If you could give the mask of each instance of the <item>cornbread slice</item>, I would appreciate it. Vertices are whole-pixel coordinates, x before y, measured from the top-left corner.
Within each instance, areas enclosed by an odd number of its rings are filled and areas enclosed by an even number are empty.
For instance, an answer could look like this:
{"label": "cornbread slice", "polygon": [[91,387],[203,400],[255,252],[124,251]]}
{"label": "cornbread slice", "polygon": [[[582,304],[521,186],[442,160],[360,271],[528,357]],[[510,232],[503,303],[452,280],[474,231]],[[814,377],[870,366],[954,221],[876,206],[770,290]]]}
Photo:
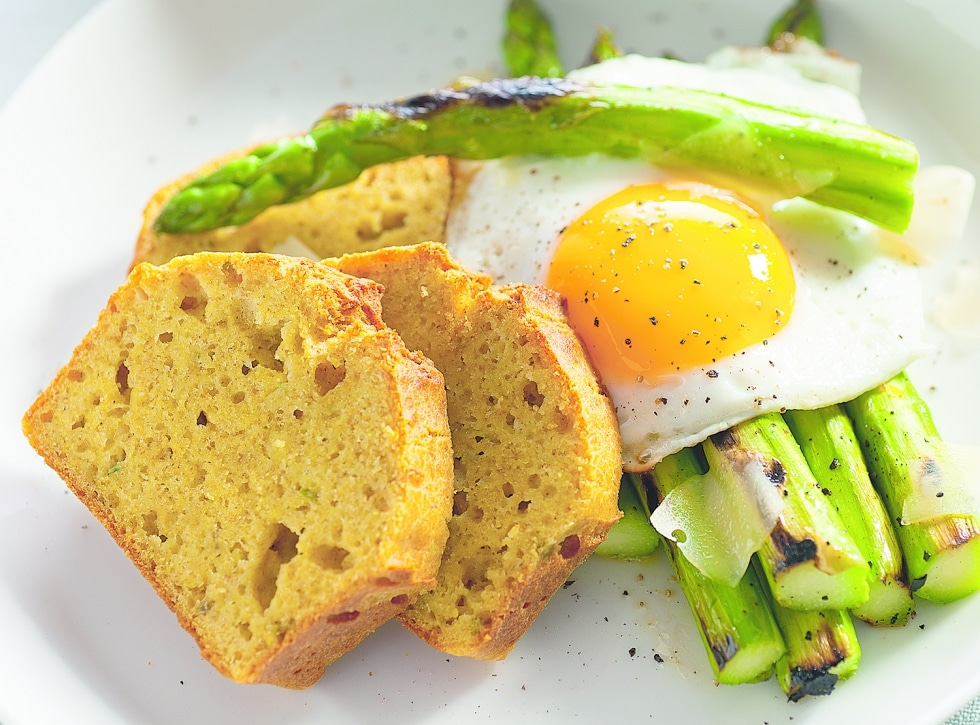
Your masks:
{"label": "cornbread slice", "polygon": [[419,597],[399,618],[408,628],[433,646],[448,653],[484,659],[503,659],[575,567],[591,553],[620,515],[617,503],[621,471],[620,440],[615,414],[566,318],[560,297],[546,288],[522,285],[494,287],[488,277],[469,273],[454,262],[440,244],[421,244],[326,260],[343,271],[382,282],[385,320],[413,347],[432,359],[445,376],[456,469],[456,489],[449,538],[435,590]]}
{"label": "cornbread slice", "polygon": [[152,228],[156,218],[171,196],[193,179],[244,153],[237,152],[217,160],[159,189],[146,205],[132,265],[145,261],[160,265],[176,256],[205,251],[279,252],[289,250],[291,240],[299,241],[319,258],[377,249],[386,246],[411,244],[421,240],[442,241],[452,188],[452,170],[446,157],[419,157],[369,168],[356,180],[344,186],[323,191],[296,203],[272,207],[243,225],[194,234],[162,234]]}
{"label": "cornbread slice", "polygon": [[380,321],[380,287],[309,261],[262,254],[203,253],[179,258],[165,266],[139,265],[116,293],[66,365],[27,412],[22,425],[31,443],[114,537],[201,646],[202,654],[231,679],[300,688],[314,683],[331,662],[433,585],[448,532],[452,498],[452,456],[442,375]]}

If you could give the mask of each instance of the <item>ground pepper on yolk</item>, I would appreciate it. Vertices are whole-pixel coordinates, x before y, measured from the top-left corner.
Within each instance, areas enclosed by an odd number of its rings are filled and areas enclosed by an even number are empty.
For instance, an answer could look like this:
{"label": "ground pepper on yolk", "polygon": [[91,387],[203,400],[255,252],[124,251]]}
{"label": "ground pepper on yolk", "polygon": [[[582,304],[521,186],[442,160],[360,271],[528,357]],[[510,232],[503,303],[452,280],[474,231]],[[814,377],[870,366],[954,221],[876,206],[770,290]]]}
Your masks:
{"label": "ground pepper on yolk", "polygon": [[729,192],[701,184],[654,184],[629,186],[597,204],[564,230],[548,272],[547,285],[566,296],[571,322],[584,341],[598,370],[622,380],[652,380],[711,363],[771,337],[787,322],[794,306],[795,282],[789,257],[779,240],[755,209]]}

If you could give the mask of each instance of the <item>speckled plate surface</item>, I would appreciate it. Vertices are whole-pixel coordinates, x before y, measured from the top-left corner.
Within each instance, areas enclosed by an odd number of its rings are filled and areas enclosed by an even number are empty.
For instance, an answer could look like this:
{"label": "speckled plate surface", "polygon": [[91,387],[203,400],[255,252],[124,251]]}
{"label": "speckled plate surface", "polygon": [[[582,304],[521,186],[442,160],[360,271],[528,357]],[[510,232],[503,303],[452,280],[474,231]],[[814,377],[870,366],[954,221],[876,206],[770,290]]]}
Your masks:
{"label": "speckled plate surface", "polygon": [[[334,665],[319,684],[303,692],[233,685],[200,659],[194,644],[107,535],[19,435],[19,416],[67,358],[127,270],[143,204],[159,185],[212,157],[259,138],[303,128],[333,102],[382,100],[444,84],[460,73],[497,73],[503,2],[417,0],[411,3],[362,0],[252,2],[173,0],[109,0],[84,19],[41,64],[0,114],[0,227],[4,356],[0,387],[3,455],[0,462],[0,720],[4,723],[315,723],[330,722],[591,721],[705,723],[938,723],[980,691],[980,598],[942,608],[923,604],[913,625],[895,633],[859,628],[865,655],[860,673],[830,697],[789,705],[774,682],[728,689],[715,686],[687,608],[662,559],[647,565],[592,560],[575,573],[506,662],[486,663],[446,657],[392,623]],[[956,163],[980,175],[976,70],[980,65],[980,7],[974,2],[947,3],[826,0],[829,43],[864,63],[864,104],[873,123],[917,141],[926,163]],[[697,61],[724,43],[757,44],[782,2],[549,1],[569,64],[584,58],[598,24],[615,27],[622,46]],[[913,370],[947,438],[965,443],[979,440],[980,353],[935,332],[936,353]],[[958,261],[980,255],[980,216],[975,213],[963,243],[946,262],[926,272],[930,304],[949,281]]]}

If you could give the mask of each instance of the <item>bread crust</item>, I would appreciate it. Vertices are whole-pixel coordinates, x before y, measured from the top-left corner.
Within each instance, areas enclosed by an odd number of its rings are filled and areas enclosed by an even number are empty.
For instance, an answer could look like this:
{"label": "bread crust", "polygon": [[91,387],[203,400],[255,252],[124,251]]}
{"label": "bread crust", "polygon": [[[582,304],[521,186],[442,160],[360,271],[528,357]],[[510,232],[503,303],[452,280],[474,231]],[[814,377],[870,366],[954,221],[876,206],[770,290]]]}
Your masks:
{"label": "bread crust", "polygon": [[[318,680],[327,666],[433,585],[448,531],[452,489],[452,456],[442,375],[425,357],[413,352],[380,320],[380,286],[306,261],[265,254],[202,254],[181,258],[164,267],[140,264],[108,303],[67,364],[25,414],[22,425],[28,440],[109,532],[199,644],[203,654],[221,673],[237,681],[302,688]],[[236,355],[237,335],[220,337],[231,309],[247,312],[241,331],[257,325],[282,330],[275,354],[253,364]],[[215,390],[214,399],[194,400],[189,409],[173,398],[167,371],[151,369],[147,348],[164,347],[182,373]],[[351,429],[326,430],[330,407],[348,400],[376,402],[385,417],[351,417]],[[189,369],[180,354],[194,346],[218,358],[213,368]],[[324,381],[319,373],[338,355],[351,355],[343,381]],[[349,542],[363,534],[343,531],[351,516],[369,521],[363,551]],[[365,474],[329,463],[335,454],[364,464]],[[358,561],[345,568],[334,553],[345,546]],[[196,295],[217,315],[213,320],[188,300]],[[182,330],[195,329],[219,340],[216,347]],[[218,566],[235,551],[244,552],[233,569]],[[173,316],[147,306],[165,306],[174,292]],[[268,575],[262,563],[271,557],[276,570]],[[152,437],[168,439],[167,446],[146,443]],[[336,442],[336,435],[371,444]],[[162,465],[168,445],[175,456]],[[354,357],[367,359],[357,373]],[[301,448],[306,458],[287,458]],[[266,405],[277,394],[286,402]],[[235,411],[251,405],[239,420]]]}

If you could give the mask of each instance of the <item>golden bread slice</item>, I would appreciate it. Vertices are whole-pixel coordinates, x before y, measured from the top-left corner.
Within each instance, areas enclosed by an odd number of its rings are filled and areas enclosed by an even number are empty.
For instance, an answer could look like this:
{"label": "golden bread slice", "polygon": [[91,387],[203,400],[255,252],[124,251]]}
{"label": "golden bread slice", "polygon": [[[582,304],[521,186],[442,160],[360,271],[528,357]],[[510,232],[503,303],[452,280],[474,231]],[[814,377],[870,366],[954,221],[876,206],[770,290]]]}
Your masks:
{"label": "golden bread slice", "polygon": [[435,590],[419,597],[400,617],[403,624],[433,646],[448,653],[484,659],[503,659],[571,572],[593,551],[620,514],[617,503],[621,471],[620,438],[612,404],[601,388],[580,343],[569,326],[560,297],[546,288],[526,285],[493,286],[488,276],[473,274],[455,264],[442,245],[425,243],[410,247],[391,248],[324,261],[348,273],[379,281],[384,287],[384,318],[410,346],[423,352],[444,373],[456,471],[456,489],[449,538]]}
{"label": "golden bread slice", "polygon": [[198,176],[213,171],[226,162],[245,153],[237,152],[216,160],[158,190],[146,206],[132,266],[144,261],[161,265],[176,256],[202,251],[289,252],[292,239],[298,241],[319,258],[372,250],[387,246],[413,244],[421,240],[442,241],[452,192],[452,170],[446,157],[419,157],[369,168],[356,180],[344,186],[319,192],[299,202],[272,207],[244,225],[195,234],[166,234],[155,231],[153,224],[167,201],[185,185]]}
{"label": "golden bread slice", "polygon": [[23,426],[29,441],[108,530],[198,642],[205,657],[231,679],[297,688],[315,683],[327,665],[433,585],[447,536],[453,490],[453,465],[442,374],[380,321],[380,287],[307,260],[260,254],[203,253],[179,258],[164,266],[139,265],[113,296],[70,360],[24,416]]}

